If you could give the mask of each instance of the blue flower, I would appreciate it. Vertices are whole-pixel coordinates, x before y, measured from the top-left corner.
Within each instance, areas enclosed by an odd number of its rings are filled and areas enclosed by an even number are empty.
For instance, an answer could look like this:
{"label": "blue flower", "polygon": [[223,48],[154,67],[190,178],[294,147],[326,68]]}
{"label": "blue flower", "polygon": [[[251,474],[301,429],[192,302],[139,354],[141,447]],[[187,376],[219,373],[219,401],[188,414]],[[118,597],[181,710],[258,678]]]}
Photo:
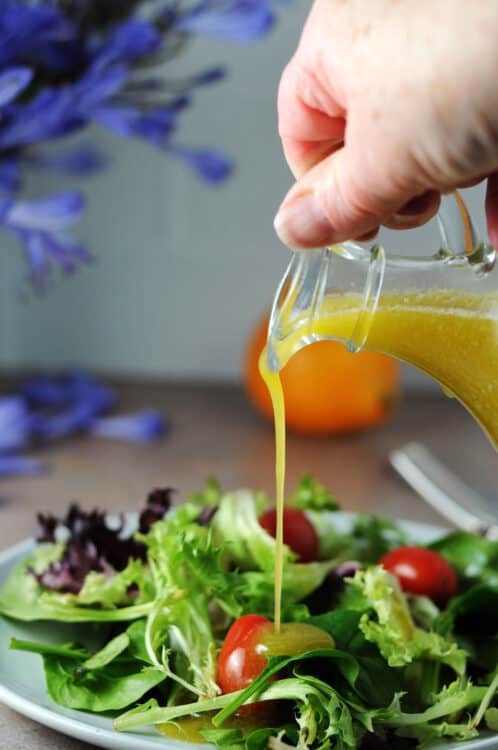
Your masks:
{"label": "blue flower", "polygon": [[7,158],[0,162],[0,192],[10,195],[16,191],[20,186],[21,180],[20,160],[12,156],[11,158]]}
{"label": "blue flower", "polygon": [[191,11],[180,17],[175,21],[175,28],[180,31],[205,34],[227,41],[235,43],[250,43],[266,35],[273,29],[275,22],[275,17],[268,4],[265,0],[200,0]]}
{"label": "blue flower", "polygon": [[158,29],[150,22],[133,18],[118,25],[107,38],[102,41],[100,45],[96,45],[96,65],[106,65],[117,60],[124,60],[131,61],[146,55],[151,55],[159,50],[162,43],[162,38]]}
{"label": "blue flower", "polygon": [[79,192],[67,191],[39,201],[16,201],[9,199],[0,199],[0,224],[22,241],[30,271],[30,278],[34,284],[41,285],[46,281],[53,263],[65,272],[71,272],[81,265],[91,261],[91,256],[86,249],[68,236],[67,232],[80,217],[84,206],[84,198]]}
{"label": "blue flower", "polygon": [[[94,122],[122,137],[139,138],[184,161],[198,177],[211,184],[219,184],[232,173],[233,167],[229,158],[217,149],[190,148],[173,143],[181,113],[191,102],[191,93],[196,87],[218,82],[225,76],[224,68],[215,67],[184,78],[165,78],[162,67],[172,58],[178,55],[190,34],[205,34],[240,44],[254,41],[271,31],[276,20],[271,6],[279,0],[115,0],[73,0],[64,3],[53,0],[0,0],[0,203],[0,224],[20,240],[30,267],[30,278],[37,286],[44,285],[54,265],[69,272],[90,261],[92,256],[66,232],[74,223],[69,211],[65,228],[39,226],[39,220],[51,209],[41,201],[35,223],[26,213],[32,202],[16,200],[16,195],[23,186],[24,172],[29,169],[46,169],[63,174],[82,176],[93,173],[106,164],[101,157],[90,150],[81,149],[56,156],[41,153],[33,147],[75,132]],[[59,207],[64,211],[61,193]]]}
{"label": "blue flower", "polygon": [[30,64],[46,66],[50,69],[59,70],[71,67],[79,60],[79,47],[77,43],[77,31],[56,7],[49,3],[26,3],[15,0],[2,0],[0,7],[0,38],[3,42],[0,46],[0,68],[21,62]]}
{"label": "blue flower", "polygon": [[134,414],[100,418],[95,420],[90,427],[90,433],[95,436],[138,442],[149,442],[164,434],[167,429],[167,423],[160,413],[151,409],[138,412]]}
{"label": "blue flower", "polygon": [[[89,145],[82,145],[61,153],[48,154],[29,152],[19,157],[15,164],[17,171],[21,164],[34,168],[72,176],[83,177],[90,176],[106,168],[110,160],[100,151]],[[2,166],[0,162],[0,187],[2,184]]]}
{"label": "blue flower", "polygon": [[0,222],[9,228],[34,231],[49,232],[60,232],[72,226],[81,216],[84,206],[84,199],[80,192],[68,191],[52,195],[51,197],[35,201],[14,201],[6,199],[0,201]]}
{"label": "blue flower", "polygon": [[7,396],[0,399],[0,453],[5,453],[17,450],[26,446],[30,436],[31,426],[31,422],[30,415],[24,400],[18,396]]}
{"label": "blue flower", "polygon": [[42,378],[32,379],[24,384],[22,392],[33,411],[32,432],[34,436],[47,440],[59,439],[65,436],[90,429],[94,419],[111,407],[114,401],[114,395],[109,388],[80,373],[74,373],[58,378]]}
{"label": "blue flower", "polygon": [[18,455],[0,455],[0,477],[4,477],[20,475],[39,475],[47,473],[49,469],[48,464],[44,461],[37,460],[26,456]]}
{"label": "blue flower", "polygon": [[33,74],[31,69],[24,67],[14,67],[7,70],[0,74],[0,109],[11,102],[28,86],[32,79]]}
{"label": "blue flower", "polygon": [[90,264],[93,260],[93,256],[86,247],[69,237],[60,235],[58,236],[47,233],[18,231],[17,235],[22,242],[28,267],[28,279],[33,287],[43,290],[50,278],[54,267],[66,274],[72,273],[82,266]]}
{"label": "blue flower", "polygon": [[0,477],[19,474],[39,474],[49,470],[47,463],[18,454],[34,443],[57,440],[76,433],[85,433],[95,436],[138,442],[151,441],[164,434],[169,426],[160,413],[152,409],[140,411],[135,414],[116,416],[104,416],[115,403],[115,394],[110,388],[84,373],[76,371],[57,377],[33,377],[23,383],[18,394],[0,398]]}
{"label": "blue flower", "polygon": [[171,144],[168,148],[169,153],[185,161],[192,170],[200,177],[207,182],[215,185],[224,182],[233,170],[233,162],[222,152],[215,149],[200,148],[196,149]]}

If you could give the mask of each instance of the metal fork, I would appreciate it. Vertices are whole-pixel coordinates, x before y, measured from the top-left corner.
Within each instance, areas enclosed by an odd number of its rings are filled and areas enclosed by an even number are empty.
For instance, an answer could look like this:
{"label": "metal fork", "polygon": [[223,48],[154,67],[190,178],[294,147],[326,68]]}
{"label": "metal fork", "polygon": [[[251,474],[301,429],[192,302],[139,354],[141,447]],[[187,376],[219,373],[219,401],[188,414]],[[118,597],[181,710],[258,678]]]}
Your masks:
{"label": "metal fork", "polygon": [[412,489],[439,514],[462,530],[480,535],[492,540],[498,539],[498,506],[495,514],[490,509],[490,502],[468,486],[447,467],[441,462],[422,444],[414,442],[392,451],[389,455],[390,464]]}

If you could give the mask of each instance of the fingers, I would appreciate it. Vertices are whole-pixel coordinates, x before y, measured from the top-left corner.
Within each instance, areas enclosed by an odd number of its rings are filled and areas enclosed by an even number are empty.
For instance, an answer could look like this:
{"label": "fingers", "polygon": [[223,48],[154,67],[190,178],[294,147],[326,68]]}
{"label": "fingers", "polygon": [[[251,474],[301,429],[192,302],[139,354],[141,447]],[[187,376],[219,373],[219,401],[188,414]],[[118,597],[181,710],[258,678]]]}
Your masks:
{"label": "fingers", "polygon": [[494,247],[498,249],[498,171],[488,177],[485,205],[487,224],[487,229],[489,238]]}
{"label": "fingers", "polygon": [[319,86],[316,80],[311,80],[310,75],[306,73],[294,58],[285,69],[280,82],[278,97],[279,132],[281,137],[286,159],[294,175],[300,177],[313,166],[341,146],[344,139],[345,127],[344,112],[326,91],[321,97],[317,90]]}
{"label": "fingers", "polygon": [[[400,208],[414,196],[416,189],[401,188],[389,180],[382,168],[368,170],[362,162],[355,159],[355,152],[349,147],[344,147],[323,160],[304,175],[288,193],[281,206],[275,220],[275,228],[281,240],[291,247],[304,249],[323,246],[369,234],[395,214],[393,225],[414,226],[418,223],[414,215],[398,215]],[[421,206],[422,214],[428,218],[437,210],[437,198],[432,196]]]}
{"label": "fingers", "polygon": [[400,210],[383,222],[385,226],[392,229],[409,229],[418,227],[430,220],[438,211],[441,199],[440,192],[430,190],[412,199],[399,209]]}

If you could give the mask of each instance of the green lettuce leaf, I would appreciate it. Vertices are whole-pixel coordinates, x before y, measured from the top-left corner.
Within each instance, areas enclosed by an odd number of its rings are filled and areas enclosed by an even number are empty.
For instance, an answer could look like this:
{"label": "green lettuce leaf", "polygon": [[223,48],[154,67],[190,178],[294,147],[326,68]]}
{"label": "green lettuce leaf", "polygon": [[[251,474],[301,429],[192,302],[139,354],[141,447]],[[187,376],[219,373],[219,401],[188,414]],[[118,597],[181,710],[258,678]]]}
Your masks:
{"label": "green lettuce leaf", "polygon": [[[185,504],[165,519],[154,524],[148,534],[138,536],[147,546],[148,560],[156,594],[152,609],[148,615],[145,632],[146,649],[152,664],[184,689],[197,695],[212,696],[218,692],[216,681],[215,645],[210,615],[210,598],[202,583],[193,575],[187,559],[183,552],[184,548],[210,549],[206,543],[211,530],[196,523],[198,508],[192,504]],[[212,563],[216,566],[217,550],[211,548],[210,553],[216,558]]]}
{"label": "green lettuce leaf", "polygon": [[[246,490],[240,490],[223,496],[212,522],[212,526],[216,543],[224,548],[228,559],[233,562],[242,570],[259,570],[273,575],[276,545],[274,538],[259,525],[258,517],[268,506],[268,500],[264,494],[254,494]],[[337,564],[337,560],[307,563],[295,563],[296,555],[284,544],[284,590],[295,600],[303,599],[319,586],[327,575]]]}
{"label": "green lettuce leaf", "polygon": [[401,590],[398,581],[379,565],[356,573],[349,585],[359,590],[368,608],[361,618],[359,626],[366,639],[377,645],[382,655],[391,667],[399,667],[407,665],[417,659],[434,660],[449,666],[458,674],[465,672],[466,654],[452,641],[435,632],[428,632],[416,626],[411,615],[406,599]]}
{"label": "green lettuce leaf", "polygon": [[198,492],[191,493],[189,500],[192,503],[207,506],[213,506],[218,505],[222,497],[223,493],[220,483],[213,477],[207,479],[203,489]]}
{"label": "green lettuce leaf", "polygon": [[50,612],[40,601],[40,596],[43,592],[43,588],[38,583],[35,577],[28,572],[31,567],[36,573],[42,573],[51,563],[60,560],[65,546],[61,544],[47,544],[36,547],[32,554],[14,566],[0,591],[0,614],[20,620],[27,621],[53,619]]}
{"label": "green lettuce leaf", "polygon": [[336,511],[339,507],[336,497],[332,494],[320,483],[309,474],[305,474],[301,479],[294,492],[290,497],[286,499],[286,504],[304,511]]}

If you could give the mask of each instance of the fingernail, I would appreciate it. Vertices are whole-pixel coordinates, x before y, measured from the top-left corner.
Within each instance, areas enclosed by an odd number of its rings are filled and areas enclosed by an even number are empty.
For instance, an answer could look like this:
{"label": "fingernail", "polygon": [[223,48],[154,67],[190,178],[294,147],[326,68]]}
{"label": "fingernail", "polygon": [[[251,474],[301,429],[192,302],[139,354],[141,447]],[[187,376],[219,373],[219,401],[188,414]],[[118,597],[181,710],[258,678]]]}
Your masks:
{"label": "fingernail", "polygon": [[330,243],[333,235],[333,229],[322,208],[315,194],[311,191],[289,200],[285,200],[281,206],[274,220],[274,228],[281,241],[290,247],[297,249],[321,247]]}

